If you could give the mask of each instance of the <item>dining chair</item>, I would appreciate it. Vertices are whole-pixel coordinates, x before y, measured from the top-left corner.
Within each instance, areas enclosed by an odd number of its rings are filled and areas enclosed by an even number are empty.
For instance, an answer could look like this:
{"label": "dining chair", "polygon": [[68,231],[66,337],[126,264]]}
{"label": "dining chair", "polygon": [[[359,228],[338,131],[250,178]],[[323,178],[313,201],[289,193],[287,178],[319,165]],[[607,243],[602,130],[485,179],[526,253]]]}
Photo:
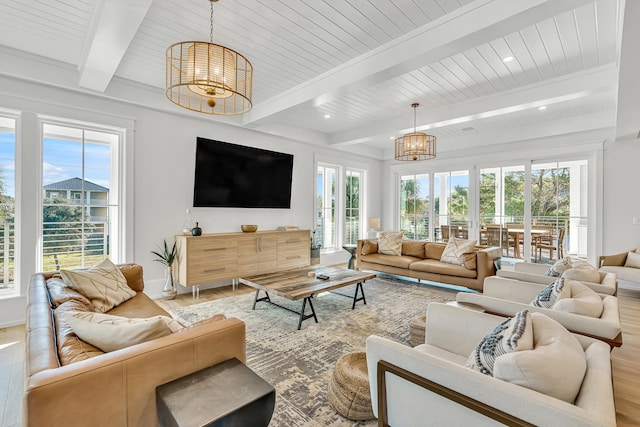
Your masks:
{"label": "dining chair", "polygon": [[557,253],[557,259],[560,259],[564,257],[564,247],[563,247],[565,232],[565,228],[560,228],[558,231],[557,239],[555,239],[555,244],[553,241],[550,243],[542,243],[538,244],[538,254],[538,259],[542,259],[542,250],[549,250],[549,258],[552,259],[555,250]]}
{"label": "dining chair", "polygon": [[514,256],[515,254],[515,240],[510,237],[508,231],[506,227],[488,225],[486,229],[486,237],[488,246],[497,246],[502,248],[502,252],[504,256],[506,250],[506,255],[509,256],[509,248],[514,248]]}
{"label": "dining chair", "polygon": [[441,233],[441,238],[443,242],[448,242],[450,237],[450,229],[449,225],[442,225],[441,227],[440,225]]}

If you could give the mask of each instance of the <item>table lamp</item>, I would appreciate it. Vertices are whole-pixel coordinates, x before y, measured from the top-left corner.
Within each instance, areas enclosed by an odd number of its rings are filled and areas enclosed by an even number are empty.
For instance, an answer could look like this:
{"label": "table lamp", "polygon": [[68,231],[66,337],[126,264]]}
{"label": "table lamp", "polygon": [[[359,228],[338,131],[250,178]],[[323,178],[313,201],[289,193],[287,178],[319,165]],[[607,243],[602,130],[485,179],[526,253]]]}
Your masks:
{"label": "table lamp", "polygon": [[378,237],[378,233],[377,233],[380,228],[380,218],[374,217],[369,217],[368,220],[369,231],[368,232],[368,238],[376,238]]}

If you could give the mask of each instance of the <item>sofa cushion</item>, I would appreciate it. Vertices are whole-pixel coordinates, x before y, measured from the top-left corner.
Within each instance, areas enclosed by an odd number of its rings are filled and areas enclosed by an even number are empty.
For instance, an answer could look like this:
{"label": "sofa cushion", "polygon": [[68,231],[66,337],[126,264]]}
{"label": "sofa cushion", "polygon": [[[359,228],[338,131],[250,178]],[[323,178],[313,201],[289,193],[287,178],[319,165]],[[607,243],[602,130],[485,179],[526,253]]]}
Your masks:
{"label": "sofa cushion", "polygon": [[64,316],[64,313],[68,311],[89,311],[93,308],[89,302],[88,306],[78,300],[69,300],[62,303],[55,308],[54,313],[57,353],[60,365],[66,365],[84,360],[104,354],[104,352],[96,347],[82,340],[76,335]]}
{"label": "sofa cushion", "polygon": [[640,268],[640,253],[639,253],[632,251],[627,254],[627,257],[625,262],[624,267],[639,268]]}
{"label": "sofa cushion", "polygon": [[437,260],[429,259],[419,260],[410,264],[409,269],[413,271],[424,272],[443,275],[469,278],[473,279],[477,277],[477,270],[470,270],[461,265],[457,265],[444,263]]}
{"label": "sofa cushion", "polygon": [[60,272],[66,285],[86,296],[91,302],[95,310],[99,312],[105,312],[117,305],[135,296],[136,292],[129,287],[123,274],[109,259],[105,259],[98,265],[86,270],[61,270]]}
{"label": "sofa cushion", "polygon": [[409,269],[410,264],[423,260],[420,258],[402,255],[398,256],[379,254],[370,254],[368,255],[361,255],[361,262],[366,262],[383,265],[400,268]]}
{"label": "sofa cushion", "polygon": [[571,260],[568,256],[564,258],[559,260],[548,269],[544,274],[545,276],[556,277],[560,277],[567,269],[571,268]]}
{"label": "sofa cushion", "polygon": [[533,331],[533,349],[508,353],[497,358],[494,365],[494,377],[515,384],[537,391],[545,395],[573,403],[580,390],[586,371],[587,366],[584,351],[577,338],[557,322],[541,313],[533,312],[531,316]]}
{"label": "sofa cushion", "polygon": [[378,244],[377,240],[372,240],[368,239],[370,240],[364,240],[363,243],[361,250],[361,255],[366,255],[376,253],[378,253]]}
{"label": "sofa cushion", "polygon": [[425,258],[429,259],[440,260],[444,251],[446,247],[446,244],[436,243],[431,243],[429,242],[425,244]]}
{"label": "sofa cushion", "polygon": [[75,300],[85,305],[87,311],[92,311],[93,307],[90,301],[85,296],[74,290],[66,286],[64,282],[60,278],[54,277],[46,281],[46,285],[49,291],[50,298],[54,308],[55,308],[67,301]]}
{"label": "sofa cushion", "polygon": [[602,315],[604,305],[601,297],[595,291],[581,283],[567,280],[564,287],[568,287],[570,291],[570,297],[558,299],[551,309],[560,311],[598,318]]}
{"label": "sofa cushion", "polygon": [[149,318],[128,318],[101,313],[77,311],[67,311],[63,315],[77,336],[83,340],[106,352],[114,351],[168,335],[183,328],[178,322],[166,316],[156,316]]}
{"label": "sofa cushion", "polygon": [[510,352],[533,349],[533,333],[530,316],[526,309],[515,314],[513,318],[507,319],[495,327],[493,331],[482,339],[479,344],[475,347],[467,361],[466,366],[473,369],[488,375],[493,375],[495,361],[499,357]]}
{"label": "sofa cushion", "polygon": [[570,292],[569,287],[565,287],[565,278],[559,278],[547,286],[532,300],[531,305],[543,308],[552,308],[556,301],[562,298],[566,298],[570,297]]}
{"label": "sofa cushion", "polygon": [[425,258],[425,242],[416,240],[403,240],[402,245],[401,254],[416,257],[421,259]]}
{"label": "sofa cushion", "polygon": [[401,254],[403,234],[402,232],[381,232],[378,241],[378,252],[382,254],[400,256]]}
{"label": "sofa cushion", "polygon": [[594,267],[587,263],[582,263],[581,265],[575,266],[564,271],[561,276],[566,279],[589,282],[594,283],[600,283],[600,275],[598,271]]}
{"label": "sofa cushion", "polygon": [[473,251],[475,248],[476,241],[474,240],[472,241],[464,239],[459,239],[452,236],[449,240],[445,249],[440,259],[441,262],[449,263],[452,264],[463,265],[461,258],[463,254]]}

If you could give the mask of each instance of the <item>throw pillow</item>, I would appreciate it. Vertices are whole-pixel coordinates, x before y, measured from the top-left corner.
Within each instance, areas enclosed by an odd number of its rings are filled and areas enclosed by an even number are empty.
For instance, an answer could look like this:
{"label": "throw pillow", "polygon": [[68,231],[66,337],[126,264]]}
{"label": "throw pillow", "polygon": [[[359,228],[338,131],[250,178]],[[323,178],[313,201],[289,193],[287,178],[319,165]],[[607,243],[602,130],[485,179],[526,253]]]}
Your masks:
{"label": "throw pillow", "polygon": [[443,262],[458,265],[463,265],[461,258],[463,254],[471,252],[475,249],[476,241],[472,240],[459,239],[452,236],[449,240],[441,256],[440,261]]}
{"label": "throw pillow", "polygon": [[585,353],[577,338],[557,322],[541,313],[530,313],[533,333],[533,348],[506,354],[497,358],[494,365],[493,377],[537,391],[545,395],[557,398],[573,404],[580,390],[587,368]]}
{"label": "throw pillow", "polygon": [[531,325],[530,316],[526,309],[519,312],[512,318],[507,319],[494,328],[492,332],[483,338],[472,352],[465,366],[488,375],[493,375],[495,361],[499,357],[510,352],[533,349],[533,333]]}
{"label": "throw pillow", "polygon": [[50,298],[55,308],[67,301],[75,300],[83,304],[89,312],[93,310],[91,302],[83,295],[76,291],[66,286],[62,280],[54,277],[47,280],[46,285],[48,289]]}
{"label": "throw pillow", "polygon": [[570,297],[570,291],[568,287],[565,288],[565,278],[559,278],[547,286],[532,300],[531,305],[543,308],[552,308],[555,303],[560,299]]}
{"label": "throw pillow", "polygon": [[560,277],[564,271],[571,267],[571,259],[567,257],[559,260],[545,272],[544,276],[556,277]]}
{"label": "throw pillow", "polygon": [[640,253],[634,252],[630,252],[627,254],[627,258],[624,265],[625,267],[640,268]]}
{"label": "throw pillow", "polygon": [[108,259],[106,259],[98,265],[86,270],[62,270],[60,271],[66,285],[82,294],[88,298],[96,311],[101,312],[105,312],[127,300],[135,296],[136,292],[129,287],[123,273]]}
{"label": "throw pillow", "polygon": [[182,329],[181,325],[176,321],[166,316],[156,316],[149,318],[129,318],[93,312],[69,311],[64,313],[65,319],[76,335],[82,340],[105,352],[113,351],[165,336]]}
{"label": "throw pillow", "polygon": [[566,279],[582,281],[594,283],[600,283],[600,274],[594,267],[587,263],[585,263],[576,267],[570,268],[564,271],[561,276]]}
{"label": "throw pillow", "polygon": [[378,252],[382,254],[400,256],[401,254],[403,234],[402,232],[381,232],[379,237],[378,244]]}
{"label": "throw pillow", "polygon": [[361,255],[366,255],[374,253],[378,253],[378,242],[375,240],[364,240],[361,251]]}
{"label": "throw pillow", "polygon": [[570,291],[570,297],[557,300],[552,309],[554,310],[577,314],[591,317],[600,318],[604,308],[604,304],[602,299],[594,290],[579,282],[571,281],[567,280],[564,287],[568,287]]}

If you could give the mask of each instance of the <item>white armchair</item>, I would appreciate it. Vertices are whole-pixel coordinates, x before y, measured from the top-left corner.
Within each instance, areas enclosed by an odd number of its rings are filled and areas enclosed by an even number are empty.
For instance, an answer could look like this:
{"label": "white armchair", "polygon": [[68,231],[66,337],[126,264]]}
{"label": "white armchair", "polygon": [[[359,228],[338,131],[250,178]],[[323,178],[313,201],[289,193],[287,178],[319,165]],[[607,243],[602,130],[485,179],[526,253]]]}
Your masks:
{"label": "white armchair", "polygon": [[[553,282],[558,277],[545,276],[546,271],[549,269],[549,265],[524,262],[518,262],[514,264],[514,270],[497,270],[496,276],[528,282],[547,285]],[[579,281],[599,293],[609,295],[617,295],[617,276],[615,272],[610,272],[601,270],[599,273],[600,278],[599,282]]]}
{"label": "white armchair", "polygon": [[371,336],[367,339],[366,348],[370,387],[374,414],[382,421],[379,425],[406,426],[444,425],[449,426],[492,426],[500,424],[550,426],[615,426],[616,420],[612,384],[609,347],[601,342],[584,336],[576,336],[586,356],[586,372],[574,404],[478,372],[464,366],[474,347],[505,318],[433,302],[427,309],[426,343],[412,348],[378,336]]}
{"label": "white armchair", "polygon": [[547,285],[526,282],[494,276],[485,279],[483,294],[476,294],[460,292],[456,297],[457,302],[474,304],[483,307],[485,311],[503,316],[512,316],[519,311],[525,308],[532,312],[540,312],[555,320],[572,332],[596,338],[606,342],[612,347],[622,345],[622,338],[618,302],[615,296],[598,294],[602,300],[603,309],[600,317],[594,317],[534,306],[530,303]]}

